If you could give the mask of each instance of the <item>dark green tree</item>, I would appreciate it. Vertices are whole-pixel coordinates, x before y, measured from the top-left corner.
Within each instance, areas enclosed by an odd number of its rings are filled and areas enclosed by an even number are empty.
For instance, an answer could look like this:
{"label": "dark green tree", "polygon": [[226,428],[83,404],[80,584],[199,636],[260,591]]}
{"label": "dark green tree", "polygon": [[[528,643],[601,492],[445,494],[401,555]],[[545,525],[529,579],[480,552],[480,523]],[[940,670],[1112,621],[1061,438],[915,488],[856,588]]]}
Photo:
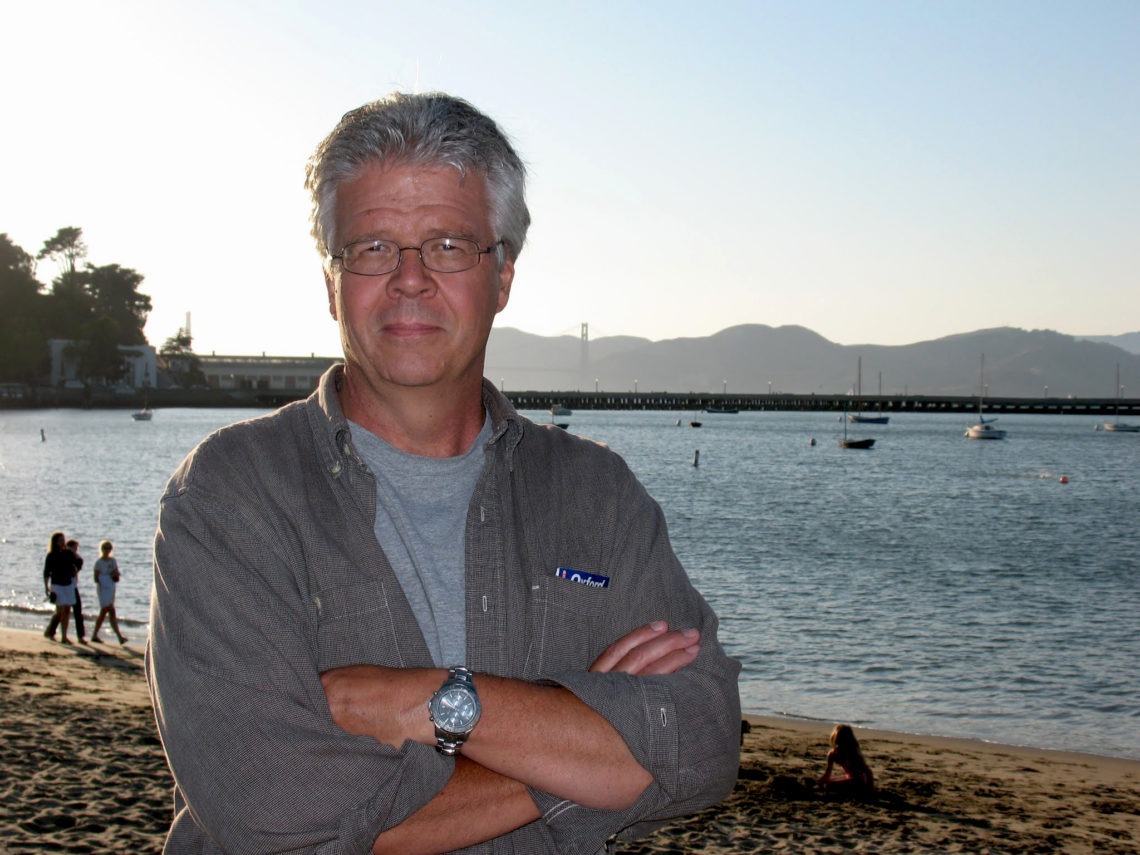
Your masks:
{"label": "dark green tree", "polygon": [[145,277],[133,270],[114,264],[98,267],[88,265],[84,285],[87,295],[91,298],[93,315],[97,318],[109,318],[117,325],[120,337],[119,344],[131,345],[146,344],[146,339],[143,331],[152,306],[150,297],[137,291]]}
{"label": "dark green tree", "polygon": [[86,287],[86,270],[68,270],[60,274],[52,283],[50,293],[51,312],[46,325],[47,338],[78,339],[81,329],[94,317],[93,304]]}
{"label": "dark green tree", "polygon": [[49,312],[46,295],[42,294],[42,285],[35,277],[35,261],[29,254],[16,244],[5,233],[0,235],[0,382],[32,382],[46,370],[48,357],[45,341],[44,322]]}
{"label": "dark green tree", "polygon": [[47,258],[55,262],[59,267],[61,273],[74,272],[78,269],[79,262],[87,257],[87,247],[82,238],[82,229],[77,227],[65,227],[58,230],[55,236],[46,240],[36,258],[41,259]]}
{"label": "dark green tree", "polygon": [[160,365],[174,381],[184,388],[206,384],[206,379],[198,357],[192,349],[192,337],[181,327],[176,334],[167,339],[159,350],[159,359]]}
{"label": "dark green tree", "polygon": [[78,332],[72,353],[78,359],[78,372],[80,376],[90,382],[112,385],[124,377],[128,369],[118,348],[122,341],[122,332],[118,323],[107,315],[100,315],[87,322]]}
{"label": "dark green tree", "polygon": [[[65,227],[45,242],[35,259],[6,236],[0,234],[0,379],[29,382],[45,375],[49,367],[48,339],[71,339],[70,355],[78,360],[81,379],[112,383],[126,372],[117,346],[146,344],[144,329],[151,307],[150,297],[138,291],[144,277],[134,270],[115,264],[100,266],[84,263],[88,251],[79,227]],[[59,269],[48,294],[42,293],[43,286],[35,277],[36,259],[50,259]]]}

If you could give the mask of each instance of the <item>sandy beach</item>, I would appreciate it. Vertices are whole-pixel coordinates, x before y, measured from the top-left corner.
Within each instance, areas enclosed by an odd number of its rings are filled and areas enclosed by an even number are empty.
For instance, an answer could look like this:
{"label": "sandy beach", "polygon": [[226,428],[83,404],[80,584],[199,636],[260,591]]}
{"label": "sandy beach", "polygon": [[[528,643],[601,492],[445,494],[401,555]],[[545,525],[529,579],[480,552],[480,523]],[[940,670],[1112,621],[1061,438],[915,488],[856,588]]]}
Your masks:
{"label": "sandy beach", "polygon": [[[822,772],[831,723],[750,717],[742,747],[740,779],[734,793],[723,804],[619,849],[624,853],[709,853],[805,852],[816,853],[1133,853],[1140,850],[1140,762],[857,729],[864,754],[875,771],[880,793],[870,802],[849,802],[822,797],[810,783]],[[142,669],[142,642],[68,647],[24,630],[0,629],[0,769],[0,852],[143,853],[160,851],[170,815],[170,777],[155,732]]]}

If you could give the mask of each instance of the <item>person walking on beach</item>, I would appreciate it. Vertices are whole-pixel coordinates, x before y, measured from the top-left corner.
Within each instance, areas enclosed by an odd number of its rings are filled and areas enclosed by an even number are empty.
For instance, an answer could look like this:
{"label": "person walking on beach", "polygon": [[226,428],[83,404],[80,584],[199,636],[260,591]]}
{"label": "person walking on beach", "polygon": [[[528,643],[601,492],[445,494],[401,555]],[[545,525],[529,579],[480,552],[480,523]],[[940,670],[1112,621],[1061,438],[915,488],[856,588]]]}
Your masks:
{"label": "person walking on beach", "polygon": [[71,612],[74,619],[77,638],[80,644],[87,644],[86,638],[84,617],[82,611],[81,595],[79,582],[84,561],[79,552],[79,542],[74,539],[68,539],[66,546],[73,553],[75,561],[75,602]]}
{"label": "person walking on beach", "polygon": [[[458,97],[432,93],[394,96],[348,112],[309,160],[307,180],[330,313],[339,326],[345,360],[329,369],[309,399],[211,434],[177,468],[160,502],[146,666],[159,731],[175,783],[174,815],[166,851],[592,853],[720,801],[735,786],[739,757],[738,663],[721,648],[715,613],[693,587],[670,545],[663,513],[621,458],[607,447],[523,417],[482,373],[493,319],[507,304],[529,222],[523,162],[495,122]],[[254,253],[276,253],[274,237],[262,236],[250,244]]]}
{"label": "person walking on beach", "polygon": [[54,532],[51,536],[43,570],[46,594],[55,605],[55,610],[44,633],[45,637],[54,641],[57,627],[61,629],[61,641],[69,645],[68,632],[71,612],[76,600],[77,571],[75,563],[75,555],[67,546],[65,534],[61,532]]}
{"label": "person walking on beach", "polygon": [[96,643],[102,643],[99,632],[105,618],[107,618],[120,644],[124,644],[128,639],[120,632],[114,602],[117,584],[120,580],[120,571],[116,559],[110,555],[114,546],[108,539],[100,542],[100,558],[94,563],[94,577],[100,604],[100,611],[96,621],[91,640]]}
{"label": "person walking on beach", "polygon": [[[872,771],[864,758],[853,730],[849,724],[837,724],[830,736],[830,748],[827,759],[826,771],[816,782],[828,792],[855,795],[870,795],[874,790],[874,780]],[[841,774],[833,774],[833,769],[837,765],[843,770]]]}

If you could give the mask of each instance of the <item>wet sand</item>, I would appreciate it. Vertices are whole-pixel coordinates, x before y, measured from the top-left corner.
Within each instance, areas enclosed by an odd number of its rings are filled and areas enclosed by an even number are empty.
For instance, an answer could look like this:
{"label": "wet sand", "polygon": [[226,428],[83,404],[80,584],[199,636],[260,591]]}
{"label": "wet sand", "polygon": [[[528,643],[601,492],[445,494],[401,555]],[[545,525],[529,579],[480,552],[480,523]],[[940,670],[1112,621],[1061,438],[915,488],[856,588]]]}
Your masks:
{"label": "wet sand", "polygon": [[[831,724],[750,717],[750,731],[743,736],[740,779],[725,803],[620,848],[621,853],[708,853],[808,852],[815,853],[1061,853],[1123,855],[1140,851],[1140,762],[857,729],[865,756],[875,771],[880,792],[868,802],[842,801],[819,794],[811,783],[823,770]],[[36,632],[0,628],[0,842],[4,853],[159,853],[171,813],[171,781],[155,731],[142,669],[142,640],[82,647],[49,642]]]}

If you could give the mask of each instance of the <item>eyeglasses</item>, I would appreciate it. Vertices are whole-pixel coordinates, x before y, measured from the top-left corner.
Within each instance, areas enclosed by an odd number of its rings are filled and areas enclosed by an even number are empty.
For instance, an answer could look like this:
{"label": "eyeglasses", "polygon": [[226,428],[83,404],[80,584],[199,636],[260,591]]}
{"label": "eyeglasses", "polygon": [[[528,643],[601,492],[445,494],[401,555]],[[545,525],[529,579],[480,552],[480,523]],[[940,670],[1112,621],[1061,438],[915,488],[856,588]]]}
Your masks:
{"label": "eyeglasses", "polygon": [[390,273],[400,268],[404,250],[417,251],[424,268],[435,272],[456,273],[471,269],[479,263],[481,256],[495,250],[506,241],[501,240],[483,249],[475,241],[451,237],[439,237],[426,240],[420,245],[403,247],[392,241],[384,240],[365,240],[349,243],[337,254],[330,256],[340,262],[344,270],[358,275],[377,276]]}

